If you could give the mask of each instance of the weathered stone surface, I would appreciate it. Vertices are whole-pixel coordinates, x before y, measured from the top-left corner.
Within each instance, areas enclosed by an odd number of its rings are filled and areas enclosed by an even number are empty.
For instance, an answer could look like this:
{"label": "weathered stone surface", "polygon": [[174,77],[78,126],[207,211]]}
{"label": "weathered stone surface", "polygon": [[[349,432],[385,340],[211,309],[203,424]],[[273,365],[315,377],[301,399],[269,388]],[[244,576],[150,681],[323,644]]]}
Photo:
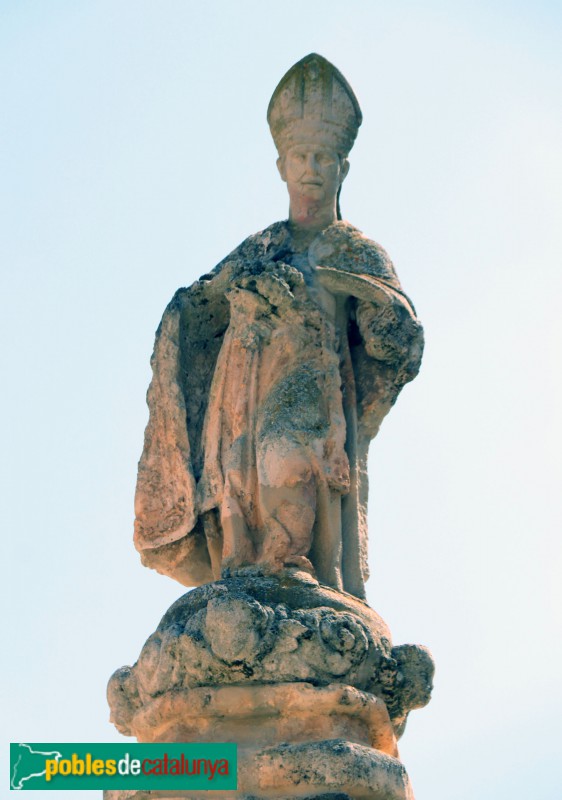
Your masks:
{"label": "weathered stone surface", "polygon": [[282,744],[255,750],[242,750],[239,756],[238,791],[230,793],[218,792],[139,792],[128,794],[121,792],[104,792],[105,800],[147,800],[154,798],[203,800],[218,797],[240,800],[268,800],[273,797],[279,800],[291,800],[295,798],[330,798],[334,800],[342,795],[355,800],[414,800],[408,777],[404,766],[396,759],[371,748],[338,739],[320,742],[289,744]]}
{"label": "weathered stone surface", "polygon": [[416,709],[421,708],[428,704],[431,696],[435,666],[430,652],[425,646],[407,644],[393,648],[392,654],[396,662],[396,670],[390,670],[388,689],[382,691],[382,697],[386,700],[398,738],[403,734],[409,712]]}
{"label": "weathered stone surface", "polygon": [[243,747],[290,742],[309,742],[340,738],[368,746],[396,757],[398,753],[395,734],[384,702],[370,694],[345,685],[333,684],[326,687],[315,687],[310,684],[294,682],[243,686],[202,687],[195,689],[169,692],[154,699],[135,714],[130,723],[130,728],[140,742],[201,742],[232,741]]}
{"label": "weathered stone surface", "polygon": [[[287,706],[306,704],[304,686],[325,687],[340,684],[362,690],[382,700],[400,734],[409,710],[429,702],[433,665],[427,650],[410,645],[393,649],[387,625],[363,602],[318,584],[307,573],[289,572],[282,575],[265,576],[254,570],[190,591],[171,607],[152,636],[147,641],[135,666],[118,669],[107,687],[113,722],[125,734],[144,740],[190,741],[189,730],[208,741],[225,736],[229,726],[219,721],[227,714],[237,717],[237,704],[255,706],[244,714],[247,725],[252,716],[263,716],[257,707],[268,699],[262,686],[271,684],[272,715],[283,717],[282,693],[286,692]],[[239,723],[226,738],[239,742],[246,736]],[[273,702],[275,684],[284,688]],[[241,692],[241,687],[254,687],[254,694]],[[224,692],[228,686],[237,687],[237,692]],[[326,714],[326,706],[319,702],[317,708]],[[291,682],[298,684],[292,696]],[[213,692],[196,691],[204,686]],[[271,740],[284,741],[281,734]],[[166,738],[174,729],[174,739]],[[279,730],[286,728],[278,721]]]}

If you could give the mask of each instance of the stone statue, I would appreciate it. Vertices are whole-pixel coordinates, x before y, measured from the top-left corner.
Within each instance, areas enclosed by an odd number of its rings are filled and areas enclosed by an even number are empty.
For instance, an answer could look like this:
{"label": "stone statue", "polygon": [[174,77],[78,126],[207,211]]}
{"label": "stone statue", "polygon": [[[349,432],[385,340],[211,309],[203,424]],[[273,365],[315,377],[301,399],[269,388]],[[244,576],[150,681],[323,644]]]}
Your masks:
{"label": "stone statue", "polygon": [[367,569],[367,455],[370,442],[405,383],[416,377],[422,356],[423,333],[412,304],[403,291],[387,253],[339,215],[339,193],[349,168],[348,156],[362,119],[357,99],[342,74],[322,57],[312,53],[292,67],[277,86],[269,104],[268,121],[279,155],[277,165],[290,197],[289,217],[248,238],[208,274],[187,289],[179,289],[163,315],[152,358],[153,378],[148,394],[150,414],[137,484],[135,542],[144,563],[188,586],[197,586],[256,564],[270,574],[289,567],[307,571],[324,584],[363,598]]}
{"label": "stone statue", "polygon": [[[107,685],[112,720],[120,732],[144,742],[237,742],[239,751],[237,800],[413,800],[412,788],[397,747],[410,712],[430,701],[434,667],[430,652],[420,645],[393,645],[388,625],[363,601],[366,566],[367,450],[402,387],[418,373],[423,347],[422,329],[384,250],[339,216],[339,193],[349,168],[347,157],[362,119],[357,100],[343,76],[321,56],[311,54],[291,68],[274,91],[267,117],[279,153],[278,168],[291,196],[289,217],[248,238],[210,273],[174,296],[157,331],[148,401],[150,412],[137,484],[135,542],[144,563],[194,588],[175,601],[145,644],[135,665],[118,668]],[[183,787],[163,792],[105,791],[105,800],[144,800],[157,795],[168,800],[205,800],[208,793]]]}

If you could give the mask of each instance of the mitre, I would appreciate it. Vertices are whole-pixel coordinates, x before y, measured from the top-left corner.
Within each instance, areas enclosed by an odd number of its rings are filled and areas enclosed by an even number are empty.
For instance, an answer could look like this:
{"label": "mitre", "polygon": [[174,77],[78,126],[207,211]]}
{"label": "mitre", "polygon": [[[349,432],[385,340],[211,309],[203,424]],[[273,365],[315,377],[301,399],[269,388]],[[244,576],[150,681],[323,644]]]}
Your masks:
{"label": "mitre", "polygon": [[312,53],[293,65],[280,81],[273,94],[268,107],[267,118],[273,139],[280,155],[284,154],[292,145],[312,142],[326,147],[337,152],[342,156],[347,156],[354,142],[363,117],[356,96],[347,81],[337,68],[320,55]]}

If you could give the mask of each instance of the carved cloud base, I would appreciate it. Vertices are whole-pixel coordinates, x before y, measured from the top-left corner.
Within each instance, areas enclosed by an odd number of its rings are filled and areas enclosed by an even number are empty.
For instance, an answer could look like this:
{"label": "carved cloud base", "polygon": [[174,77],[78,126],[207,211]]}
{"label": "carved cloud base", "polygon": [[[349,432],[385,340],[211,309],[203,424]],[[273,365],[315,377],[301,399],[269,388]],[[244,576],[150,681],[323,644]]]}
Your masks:
{"label": "carved cloud base", "polygon": [[[301,572],[266,577],[255,570],[189,591],[172,606],[153,635],[147,641],[135,666],[118,669],[109,682],[108,693],[112,720],[121,732],[142,742],[236,742],[239,746],[239,790],[230,796],[250,800],[322,797],[379,800],[414,800],[405,770],[398,758],[397,742],[410,710],[426,704],[431,690],[433,663],[427,649],[412,645],[392,648],[388,626],[363,602],[323,586]],[[210,799],[215,792],[166,792],[106,792],[106,800],[143,800],[151,797]]]}

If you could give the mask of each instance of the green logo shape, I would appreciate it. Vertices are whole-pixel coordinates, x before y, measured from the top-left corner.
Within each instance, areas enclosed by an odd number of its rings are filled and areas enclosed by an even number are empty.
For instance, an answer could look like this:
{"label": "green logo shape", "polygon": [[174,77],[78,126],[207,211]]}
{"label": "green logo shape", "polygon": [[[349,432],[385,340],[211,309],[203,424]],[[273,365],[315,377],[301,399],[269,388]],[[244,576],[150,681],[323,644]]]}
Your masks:
{"label": "green logo shape", "polygon": [[10,748],[10,790],[80,790],[116,790],[120,789],[139,790],[161,789],[206,790],[222,791],[237,789],[237,745],[232,743],[109,744],[97,743],[11,743]]}

